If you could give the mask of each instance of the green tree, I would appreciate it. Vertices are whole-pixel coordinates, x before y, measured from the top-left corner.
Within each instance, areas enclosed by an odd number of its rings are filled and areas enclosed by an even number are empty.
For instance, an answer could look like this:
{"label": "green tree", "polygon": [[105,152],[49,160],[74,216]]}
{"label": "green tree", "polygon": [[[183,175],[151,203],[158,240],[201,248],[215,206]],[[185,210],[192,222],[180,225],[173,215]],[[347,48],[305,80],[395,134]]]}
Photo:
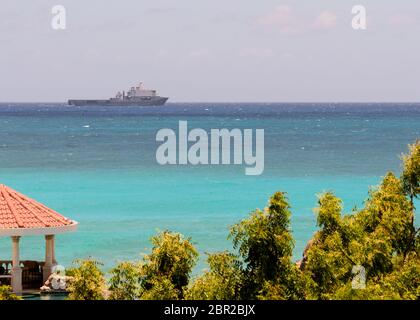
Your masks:
{"label": "green tree", "polygon": [[[397,298],[402,296],[396,290],[396,283],[400,283],[400,288],[406,288],[410,292],[409,281],[398,282],[402,279],[394,276],[403,272],[405,266],[404,261],[406,257],[410,257],[412,263],[418,262],[418,253],[410,244],[412,233],[411,229],[413,214],[410,202],[405,195],[401,182],[392,173],[388,173],[378,188],[372,189],[363,209],[352,214],[341,217],[341,201],[331,193],[322,194],[319,200],[319,207],[315,210],[317,214],[317,222],[320,229],[312,240],[312,244],[307,251],[303,268],[304,272],[311,280],[309,284],[309,296],[320,299],[340,299]],[[364,267],[368,279],[365,290],[353,289],[351,283],[354,276],[352,272],[353,267],[359,265]],[[416,267],[412,267],[410,275],[415,274]]]}
{"label": "green tree", "polygon": [[148,282],[148,289],[143,291],[141,295],[141,300],[178,300],[182,295],[183,291],[179,289],[175,288],[174,284],[170,278],[164,276],[159,278],[151,278]]}
{"label": "green tree", "polygon": [[261,290],[268,285],[267,282],[281,287],[285,299],[294,299],[301,298],[303,294],[300,287],[295,281],[299,277],[293,274],[300,272],[291,261],[294,244],[289,225],[291,213],[290,208],[285,193],[281,192],[277,192],[270,198],[269,205],[264,211],[257,210],[251,213],[250,217],[242,221],[231,228],[230,237],[233,241],[234,248],[238,250],[243,263],[244,282],[241,291],[241,298],[246,299],[255,299],[261,295]]}
{"label": "green tree", "polygon": [[418,197],[420,193],[420,140],[418,140],[413,144],[409,146],[409,154],[402,154],[403,167],[403,171],[401,179],[405,193],[410,197],[411,203],[413,206],[414,198]]}
{"label": "green tree", "polygon": [[349,300],[415,300],[420,298],[420,264],[417,257],[411,253],[404,261],[397,258],[392,272],[381,276],[368,279],[365,290],[356,290],[351,287],[351,283],[347,283],[337,289],[335,293],[330,295],[330,299]]}
{"label": "green tree", "polygon": [[111,270],[111,277],[109,281],[110,285],[109,287],[110,293],[109,300],[135,300],[139,297],[140,291],[140,272],[138,264],[130,262],[120,262],[116,267]]}
{"label": "green tree", "polygon": [[405,256],[414,249],[413,223],[414,215],[411,204],[406,197],[400,180],[392,173],[388,173],[383,180],[379,188],[371,190],[369,198],[366,203],[365,207],[355,218],[362,229],[365,246],[365,253],[367,256],[366,263],[372,276],[380,273],[392,271],[392,260],[395,255],[402,254]]}
{"label": "green tree", "polygon": [[22,300],[22,298],[12,293],[11,288],[10,286],[2,285],[0,285],[0,300]]}
{"label": "green tree", "polygon": [[[165,231],[152,238],[153,247],[152,252],[144,257],[140,265],[140,269],[141,291],[140,296],[143,300],[152,296],[156,299],[159,299],[159,294],[164,293],[170,296],[176,296],[181,299],[183,296],[183,290],[188,285],[192,269],[195,265],[197,260],[198,254],[190,239],[186,239],[181,235],[177,233],[173,233]],[[172,293],[165,292],[170,289]]]}
{"label": "green tree", "polygon": [[320,229],[314,236],[304,258],[305,262],[304,267],[305,272],[308,276],[309,281],[308,286],[308,295],[312,298],[321,299],[325,299],[329,293],[333,292],[344,282],[350,280],[352,267],[355,263],[349,255],[347,248],[350,238],[349,233],[343,233],[345,227],[345,223],[341,217],[342,203],[331,191],[318,196],[318,207],[314,210],[317,216],[317,224]]}
{"label": "green tree", "polygon": [[402,154],[403,170],[401,177],[402,184],[405,194],[409,196],[413,213],[411,223],[411,233],[409,245],[405,254],[414,247],[416,246],[416,235],[418,235],[420,228],[416,230],[414,223],[414,213],[415,209],[414,204],[414,199],[419,197],[420,191],[420,140],[416,140],[414,144],[408,146],[409,148],[409,154]]}
{"label": "green tree", "polygon": [[331,192],[327,192],[319,196],[318,201],[319,207],[314,210],[317,216],[317,224],[321,229],[321,237],[325,238],[327,236],[333,234],[341,229],[341,221],[342,201],[338,198]]}
{"label": "green tree", "polygon": [[68,297],[69,300],[101,300],[105,299],[104,293],[105,295],[106,284],[105,280],[104,275],[99,266],[101,265],[99,262],[91,259],[85,260],[75,260],[77,267],[73,268],[68,271],[68,275],[70,275],[71,279],[68,285],[69,296]]}
{"label": "green tree", "polygon": [[208,255],[207,261],[209,265],[209,270],[204,272],[200,277],[196,278],[186,292],[186,299],[197,300],[235,300],[239,298],[239,291],[241,287],[242,275],[240,267],[240,263],[234,255],[225,251],[218,253]]}

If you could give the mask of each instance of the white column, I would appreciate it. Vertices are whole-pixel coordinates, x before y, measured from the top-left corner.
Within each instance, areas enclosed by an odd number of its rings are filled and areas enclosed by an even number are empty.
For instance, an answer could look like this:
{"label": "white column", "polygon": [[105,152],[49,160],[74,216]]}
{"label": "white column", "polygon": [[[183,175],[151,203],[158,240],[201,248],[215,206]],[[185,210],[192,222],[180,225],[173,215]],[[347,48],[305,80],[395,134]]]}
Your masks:
{"label": "white column", "polygon": [[52,243],[52,262],[53,266],[57,265],[57,263],[55,253],[55,237],[53,234]]}
{"label": "white column", "polygon": [[46,244],[45,259],[45,263],[43,269],[43,282],[47,281],[52,272],[53,262],[53,247],[54,235],[47,235],[45,236]]}
{"label": "white column", "polygon": [[12,285],[12,291],[15,293],[21,293],[22,291],[22,270],[20,266],[19,247],[20,236],[12,236],[12,273],[11,271],[12,277],[11,283]]}

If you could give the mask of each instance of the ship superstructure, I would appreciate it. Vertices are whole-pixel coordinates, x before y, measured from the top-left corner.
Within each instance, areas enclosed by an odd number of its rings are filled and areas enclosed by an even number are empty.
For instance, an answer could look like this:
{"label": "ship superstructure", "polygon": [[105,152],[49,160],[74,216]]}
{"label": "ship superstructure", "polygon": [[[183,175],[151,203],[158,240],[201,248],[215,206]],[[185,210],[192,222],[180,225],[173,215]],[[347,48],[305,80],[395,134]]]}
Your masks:
{"label": "ship superstructure", "polygon": [[144,89],[142,81],[138,86],[132,87],[130,89],[127,93],[123,92],[118,92],[114,98],[107,99],[103,100],[99,99],[89,100],[82,100],[84,99],[74,100],[75,99],[68,100],[68,104],[77,106],[94,105],[98,105],[125,106],[160,106],[165,104],[169,98],[165,97],[158,96],[156,90]]}

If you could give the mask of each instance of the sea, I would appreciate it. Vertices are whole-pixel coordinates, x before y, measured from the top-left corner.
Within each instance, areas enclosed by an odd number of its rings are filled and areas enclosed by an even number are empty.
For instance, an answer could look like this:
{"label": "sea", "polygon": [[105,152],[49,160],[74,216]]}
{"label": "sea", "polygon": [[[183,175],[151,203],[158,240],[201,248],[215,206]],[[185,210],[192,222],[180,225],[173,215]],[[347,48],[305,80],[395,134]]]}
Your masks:
{"label": "sea", "polygon": [[[234,250],[228,237],[230,227],[246,217],[257,208],[263,209],[271,195],[277,191],[286,192],[291,206],[291,229],[295,240],[294,259],[299,259],[306,244],[317,229],[313,209],[317,204],[317,194],[331,190],[343,200],[343,214],[351,213],[353,209],[362,207],[370,188],[374,187],[389,170],[399,175],[401,171],[400,155],[407,150],[407,145],[420,137],[420,103],[369,103],[170,103],[160,107],[78,107],[61,104],[36,103],[12,104],[2,103],[0,107],[0,182],[79,222],[78,232],[58,235],[56,241],[56,257],[61,266],[71,267],[76,259],[93,258],[102,262],[104,271],[108,271],[119,261],[138,260],[151,249],[150,238],[158,232],[168,230],[181,233],[193,242],[200,254],[200,260],[194,272],[199,272],[206,267],[206,254],[226,250]],[[265,168],[260,176],[245,175],[245,165],[158,165],[155,152],[162,142],[156,141],[156,133],[165,127],[177,131],[179,121],[188,121],[188,128],[217,129],[265,129]],[[42,260],[45,254],[45,244],[42,236],[28,236],[21,239],[21,260]],[[11,260],[11,239],[3,236],[0,240],[0,260]]]}

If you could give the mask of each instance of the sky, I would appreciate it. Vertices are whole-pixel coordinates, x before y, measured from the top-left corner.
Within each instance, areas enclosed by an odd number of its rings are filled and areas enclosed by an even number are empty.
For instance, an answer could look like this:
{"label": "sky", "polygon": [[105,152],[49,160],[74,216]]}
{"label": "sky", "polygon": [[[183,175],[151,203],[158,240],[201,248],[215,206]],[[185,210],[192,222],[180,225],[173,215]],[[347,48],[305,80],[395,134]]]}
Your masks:
{"label": "sky", "polygon": [[[107,98],[141,81],[149,88],[158,90],[159,94],[170,97],[173,102],[420,102],[420,0],[284,0],[109,0],[0,0],[0,102],[63,102],[71,98]],[[351,10],[354,5],[363,5],[367,12],[367,30],[354,30],[351,25],[353,17]],[[66,10],[66,30],[55,30],[51,27],[52,9],[56,5],[63,5]]]}

